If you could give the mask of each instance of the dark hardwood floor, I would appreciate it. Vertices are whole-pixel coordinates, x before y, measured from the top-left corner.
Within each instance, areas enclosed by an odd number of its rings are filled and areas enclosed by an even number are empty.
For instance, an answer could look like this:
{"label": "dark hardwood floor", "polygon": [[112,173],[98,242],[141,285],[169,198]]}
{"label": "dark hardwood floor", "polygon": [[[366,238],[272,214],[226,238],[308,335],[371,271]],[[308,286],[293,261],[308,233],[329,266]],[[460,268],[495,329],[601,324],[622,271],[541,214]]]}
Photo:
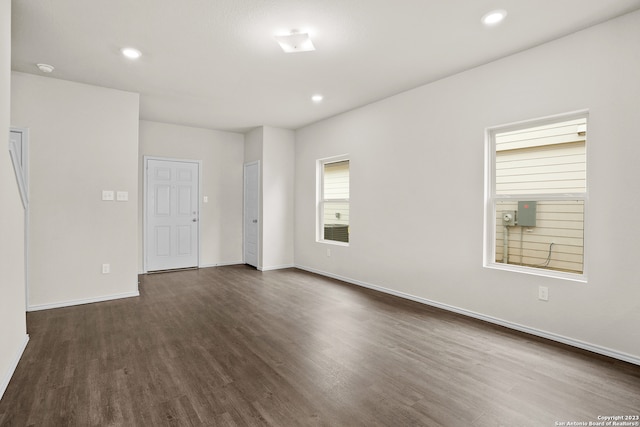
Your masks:
{"label": "dark hardwood floor", "polygon": [[244,265],[141,276],[140,297],[27,314],[30,342],[0,404],[0,426],[187,426],[191,425],[352,426],[556,426],[556,422],[579,421],[596,423],[598,416],[640,415],[640,366],[624,363],[405,300],[293,269],[261,273]]}

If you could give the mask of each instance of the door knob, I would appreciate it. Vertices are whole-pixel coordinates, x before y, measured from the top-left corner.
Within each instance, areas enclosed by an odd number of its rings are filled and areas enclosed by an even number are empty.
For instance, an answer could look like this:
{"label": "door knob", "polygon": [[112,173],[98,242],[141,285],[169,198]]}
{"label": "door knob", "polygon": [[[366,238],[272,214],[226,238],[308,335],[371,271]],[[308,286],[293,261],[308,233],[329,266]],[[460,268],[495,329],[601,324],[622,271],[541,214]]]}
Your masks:
{"label": "door knob", "polygon": [[253,219],[252,221],[253,223],[257,223],[259,221],[257,219]]}
{"label": "door knob", "polygon": [[198,219],[194,218],[193,217],[192,222],[197,222],[197,220]]}

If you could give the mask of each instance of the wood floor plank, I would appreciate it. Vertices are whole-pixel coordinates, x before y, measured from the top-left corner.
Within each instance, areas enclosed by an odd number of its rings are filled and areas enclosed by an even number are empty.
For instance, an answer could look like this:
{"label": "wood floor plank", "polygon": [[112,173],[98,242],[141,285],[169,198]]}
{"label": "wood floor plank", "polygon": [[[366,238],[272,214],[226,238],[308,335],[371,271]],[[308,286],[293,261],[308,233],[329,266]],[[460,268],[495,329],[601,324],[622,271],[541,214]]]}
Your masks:
{"label": "wood floor plank", "polygon": [[597,415],[640,414],[640,366],[632,365],[402,299],[294,269],[260,272],[248,266],[230,266],[141,276],[140,297],[30,313],[26,316],[30,341],[0,404],[0,426],[477,426],[554,426],[556,421],[597,421]]}

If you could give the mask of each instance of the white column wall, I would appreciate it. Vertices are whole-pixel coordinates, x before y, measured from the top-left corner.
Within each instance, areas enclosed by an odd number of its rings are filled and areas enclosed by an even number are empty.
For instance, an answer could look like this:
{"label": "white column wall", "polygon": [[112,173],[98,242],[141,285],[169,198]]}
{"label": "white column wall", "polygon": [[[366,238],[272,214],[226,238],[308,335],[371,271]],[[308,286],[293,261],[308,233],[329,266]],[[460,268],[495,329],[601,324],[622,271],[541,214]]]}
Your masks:
{"label": "white column wall", "polygon": [[294,157],[295,143],[295,131],[267,126],[261,126],[245,134],[245,163],[260,161],[260,243],[258,269],[263,270],[268,270],[292,267],[294,263],[294,185],[295,163]]}
{"label": "white column wall", "polygon": [[264,270],[292,267],[294,263],[294,166],[295,131],[271,127],[264,127],[262,174],[263,234],[263,261],[262,265]]}
{"label": "white column wall", "polygon": [[24,235],[24,213],[8,148],[8,141],[10,124],[11,38],[11,0],[0,0],[0,134],[4,135],[0,147],[0,298],[0,399],[7,386],[28,339],[26,332],[25,296]]}
{"label": "white column wall", "polygon": [[[14,72],[12,76],[12,92],[11,109],[13,126],[29,128],[30,159],[29,287],[28,308],[34,310],[138,295],[137,269],[138,131],[139,99],[138,94],[34,75]],[[102,201],[102,190],[127,191],[129,200],[125,202]],[[110,264],[110,274],[102,274],[102,264]]]}

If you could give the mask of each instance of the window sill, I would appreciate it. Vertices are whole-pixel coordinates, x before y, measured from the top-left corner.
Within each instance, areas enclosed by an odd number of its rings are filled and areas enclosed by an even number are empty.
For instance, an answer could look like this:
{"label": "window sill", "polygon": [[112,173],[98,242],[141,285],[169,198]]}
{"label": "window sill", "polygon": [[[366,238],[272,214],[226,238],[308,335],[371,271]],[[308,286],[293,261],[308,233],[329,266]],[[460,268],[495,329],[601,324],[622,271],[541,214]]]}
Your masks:
{"label": "window sill", "polygon": [[587,283],[587,277],[585,274],[573,273],[551,270],[516,265],[497,263],[489,263],[484,265],[485,268],[514,272],[545,277],[571,281],[582,283]]}
{"label": "window sill", "polygon": [[336,241],[330,240],[317,240],[317,243],[329,244],[331,245],[347,247],[349,246],[349,243],[347,242]]}

